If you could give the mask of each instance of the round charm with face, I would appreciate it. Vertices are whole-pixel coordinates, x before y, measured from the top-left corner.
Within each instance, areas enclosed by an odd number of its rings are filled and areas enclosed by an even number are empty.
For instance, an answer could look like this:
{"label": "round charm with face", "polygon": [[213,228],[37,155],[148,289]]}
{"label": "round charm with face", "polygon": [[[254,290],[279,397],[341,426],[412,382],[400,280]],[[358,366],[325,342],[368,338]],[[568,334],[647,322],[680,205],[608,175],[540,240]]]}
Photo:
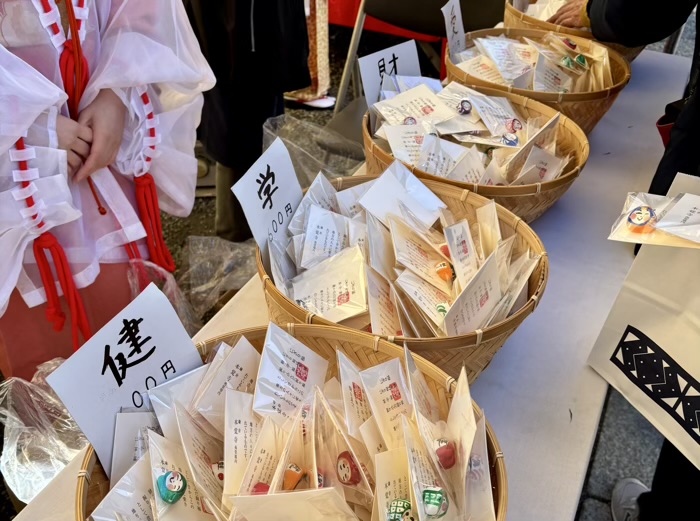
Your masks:
{"label": "round charm with face", "polygon": [[387,514],[387,521],[413,521],[414,519],[411,513],[411,502],[405,499],[397,499],[392,501],[391,502]]}
{"label": "round charm with face", "polygon": [[270,487],[267,483],[257,482],[253,487],[251,491],[252,496],[253,495],[264,495],[268,494]]}
{"label": "round charm with face", "polygon": [[441,466],[446,470],[452,468],[456,462],[456,448],[454,442],[450,441],[445,438],[434,439],[433,446]]}
{"label": "round charm with face", "polygon": [[358,485],[361,481],[361,474],[358,465],[356,464],[352,455],[349,451],[344,451],[338,456],[336,469],[338,478],[341,483],[345,485]]}
{"label": "round charm with face", "polygon": [[648,206],[640,206],[633,209],[629,214],[627,220],[627,226],[630,232],[643,234],[654,232],[656,220],[656,215],[653,209]]}
{"label": "round charm with face", "polygon": [[170,471],[160,476],[157,481],[159,495],[163,501],[169,504],[173,504],[180,500],[187,490],[187,482],[184,476],[180,473],[176,471]]}
{"label": "round charm with face", "polygon": [[409,116],[407,116],[403,121],[403,125],[415,125],[418,123],[417,122],[416,118]]}
{"label": "round charm with face", "polygon": [[513,133],[508,132],[503,134],[502,139],[503,144],[513,147],[517,146],[519,141],[518,137]]}
{"label": "round charm with face", "polygon": [[457,107],[458,112],[463,115],[465,115],[470,114],[472,110],[472,106],[471,102],[467,99],[461,99]]}
{"label": "round charm with face", "polygon": [[289,491],[294,490],[307,473],[294,463],[290,463],[287,467],[284,472],[283,481],[283,491]]}
{"label": "round charm with face", "polygon": [[507,121],[506,120],[505,126],[509,133],[515,133],[521,130],[522,130],[523,126],[520,120],[516,118],[514,118]]}
{"label": "round charm with face", "polygon": [[449,282],[453,280],[455,275],[453,270],[449,263],[445,261],[439,261],[435,266],[435,270],[438,276],[444,281]]}
{"label": "round charm with face", "polygon": [[447,512],[449,505],[448,498],[443,489],[439,487],[428,487],[423,490],[422,496],[424,511],[428,518],[435,519],[443,517]]}

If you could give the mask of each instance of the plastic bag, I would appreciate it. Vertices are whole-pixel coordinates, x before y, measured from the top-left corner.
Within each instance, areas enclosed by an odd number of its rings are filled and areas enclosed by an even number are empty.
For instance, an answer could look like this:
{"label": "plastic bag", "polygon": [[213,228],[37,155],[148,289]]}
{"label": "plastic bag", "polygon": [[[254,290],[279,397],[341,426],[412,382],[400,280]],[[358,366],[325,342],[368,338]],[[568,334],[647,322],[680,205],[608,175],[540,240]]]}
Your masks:
{"label": "plastic bag", "polygon": [[202,323],[183,293],[173,275],[152,262],[139,259],[130,260],[127,275],[132,298],[136,298],[143,289],[151,282],[155,283],[166,296],[174,308],[181,322],[190,336],[194,336],[202,327]]}
{"label": "plastic bag", "polygon": [[182,257],[187,259],[188,267],[177,280],[193,308],[197,317],[201,318],[226,295],[243,287],[257,272],[255,252],[255,242],[251,239],[245,242],[236,243],[215,237],[189,236],[187,242],[186,251]]}
{"label": "plastic bag", "polygon": [[45,382],[46,376],[62,363],[62,359],[55,359],[39,366],[37,376],[30,382],[17,378],[10,378],[0,384],[0,420],[4,425],[3,451],[0,460],[0,470],[5,481],[16,497],[24,503],[28,503],[86,446],[88,442],[64,406]]}
{"label": "plastic bag", "polygon": [[263,149],[267,148],[277,137],[281,138],[290,154],[296,173],[302,188],[306,188],[312,183],[319,171],[323,171],[329,179],[348,176],[352,175],[365,160],[364,150],[361,144],[350,140],[338,133],[310,122],[299,120],[288,115],[281,115],[267,120],[263,126]]}

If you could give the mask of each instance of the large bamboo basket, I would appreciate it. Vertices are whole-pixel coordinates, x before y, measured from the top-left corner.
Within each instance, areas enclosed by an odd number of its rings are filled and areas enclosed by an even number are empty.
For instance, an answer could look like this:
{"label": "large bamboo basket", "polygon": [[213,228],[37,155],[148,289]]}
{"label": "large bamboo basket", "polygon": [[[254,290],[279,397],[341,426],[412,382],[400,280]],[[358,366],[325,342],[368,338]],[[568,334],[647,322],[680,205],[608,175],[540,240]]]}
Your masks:
{"label": "large bamboo basket", "polygon": [[[367,334],[342,328],[299,324],[289,324],[285,327],[289,333],[317,353],[329,360],[330,364],[329,369],[333,376],[338,376],[335,351],[340,350],[346,355],[360,368],[367,368],[394,358],[403,358],[403,350],[393,344]],[[91,446],[83,462],[81,471],[78,477],[75,513],[75,521],[86,521],[88,513],[92,512],[109,490],[108,480]],[[506,469],[503,454],[492,427],[487,420],[486,428],[493,497],[497,521],[505,521],[508,499],[508,487]],[[446,418],[456,385],[455,379],[417,355],[415,360],[418,367],[422,372],[440,407],[441,415]],[[230,333],[196,344],[204,359],[221,341],[233,346],[242,335],[255,346],[258,351],[262,351],[267,328],[259,327]],[[473,403],[474,410],[480,413],[479,407]]]}
{"label": "large bamboo basket", "polygon": [[[610,65],[613,81],[613,86],[602,90],[579,93],[564,93],[541,92],[525,89],[516,89],[511,86],[498,85],[470,75],[453,64],[449,56],[445,56],[448,81],[456,81],[480,91],[484,86],[503,92],[511,92],[543,103],[555,109],[573,120],[588,135],[613,104],[619,94],[632,77],[629,62],[614,50],[609,50]],[[546,31],[525,29],[507,29],[487,29],[475,31],[466,34],[466,39],[468,43],[477,38],[503,35],[515,38],[524,37],[539,39],[545,36]],[[589,49],[593,41],[589,39],[566,35],[585,51]]]}
{"label": "large bamboo basket", "polygon": [[[583,131],[568,117],[561,115],[558,123],[557,142],[558,155],[572,154],[573,158],[560,176],[556,180],[521,186],[494,186],[470,184],[446,179],[429,174],[411,165],[405,164],[418,178],[440,181],[472,191],[494,200],[528,223],[532,222],[549,209],[569,188],[580,174],[586,163],[589,155],[589,143]],[[383,148],[381,143],[372,138],[369,118],[366,114],[363,123],[363,137],[368,175],[380,175],[395,159],[386,144]],[[549,119],[556,114],[556,110],[548,106],[517,94],[480,87],[479,91],[488,95],[506,97],[525,118],[541,116]]]}
{"label": "large bamboo basket", "polygon": [[[497,205],[497,212],[504,238],[516,234],[515,251],[521,252],[529,248],[531,252],[543,256],[529,280],[527,304],[505,320],[482,330],[478,330],[466,335],[438,338],[390,337],[387,339],[400,345],[405,345],[455,378],[464,365],[470,382],[474,382],[479,375],[488,365],[496,353],[515,330],[535,309],[544,292],[549,272],[548,258],[541,240],[523,220],[504,208]],[[258,272],[262,280],[270,318],[275,324],[301,323],[337,326],[333,323],[302,308],[287,298],[278,290],[265,269],[258,248],[257,253]],[[444,202],[458,220],[465,218],[475,223],[475,210],[490,201],[471,191],[435,181],[424,180],[424,184]],[[332,181],[337,189],[348,188],[376,178],[376,176],[356,176],[336,179]]]}
{"label": "large bamboo basket", "polygon": [[[506,0],[505,4],[504,21],[505,28],[522,29],[534,29],[555,32],[572,36],[593,40],[594,38],[591,31],[566,27],[565,26],[557,25],[529,16],[515,8],[513,5],[513,0]],[[644,48],[644,46],[632,48],[609,42],[600,42],[617,52],[631,63],[641,52]],[[535,3],[537,0],[530,0],[530,3]]]}

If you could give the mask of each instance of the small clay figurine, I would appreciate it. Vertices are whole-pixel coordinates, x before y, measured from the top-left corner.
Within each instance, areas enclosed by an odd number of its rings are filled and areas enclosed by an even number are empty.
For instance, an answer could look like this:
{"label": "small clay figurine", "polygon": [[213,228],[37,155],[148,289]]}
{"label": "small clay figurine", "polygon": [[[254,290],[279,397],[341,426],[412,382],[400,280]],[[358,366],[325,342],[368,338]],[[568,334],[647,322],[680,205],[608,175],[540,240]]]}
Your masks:
{"label": "small clay figurine", "polygon": [[448,498],[443,489],[439,487],[428,487],[423,490],[422,497],[424,510],[428,518],[435,519],[443,517],[447,512],[449,505]]}
{"label": "small clay figurine", "polygon": [[439,462],[443,469],[448,470],[454,466],[456,462],[456,448],[454,443],[444,438],[436,439],[433,445]]}
{"label": "small clay figurine", "polygon": [[397,499],[392,501],[391,502],[387,514],[387,521],[413,521],[413,517],[411,513],[411,502],[405,499]]}
{"label": "small clay figurine", "polygon": [[291,462],[287,467],[284,472],[283,483],[283,491],[289,491],[294,490],[299,483],[304,477],[306,475],[306,471],[304,471],[297,465]]}
{"label": "small clay figurine", "polygon": [[640,206],[633,209],[629,214],[627,220],[627,228],[633,233],[646,234],[654,231],[656,222],[656,215],[653,209],[648,206]]}
{"label": "small clay figurine", "polygon": [[252,495],[264,495],[268,494],[270,487],[267,483],[258,482],[253,486],[252,491],[251,490]]}
{"label": "small clay figurine", "polygon": [[337,457],[337,475],[340,482],[345,485],[358,485],[361,481],[361,474],[358,465],[356,464],[352,455],[349,451],[344,451]]}
{"label": "small clay figurine", "polygon": [[472,106],[471,102],[467,99],[462,99],[459,103],[457,109],[458,107],[458,112],[463,115],[465,115],[470,114],[472,110]]}
{"label": "small clay figurine", "polygon": [[169,471],[159,477],[157,481],[159,495],[163,501],[169,504],[173,504],[182,498],[187,489],[187,482],[185,477],[180,473],[176,471]]}
{"label": "small clay figurine", "polygon": [[435,270],[439,277],[444,281],[448,282],[452,281],[455,275],[453,270],[449,263],[445,261],[439,261],[435,266]]}

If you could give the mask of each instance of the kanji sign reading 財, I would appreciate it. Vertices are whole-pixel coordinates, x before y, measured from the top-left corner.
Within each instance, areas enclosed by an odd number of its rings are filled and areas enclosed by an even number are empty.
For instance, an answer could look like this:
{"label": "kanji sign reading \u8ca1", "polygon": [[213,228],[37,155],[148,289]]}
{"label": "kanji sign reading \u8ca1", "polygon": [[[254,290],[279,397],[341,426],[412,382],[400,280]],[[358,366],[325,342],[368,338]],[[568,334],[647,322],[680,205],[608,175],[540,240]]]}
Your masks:
{"label": "kanji sign reading \u8ca1", "polygon": [[411,40],[403,43],[363,57],[358,60],[363,87],[368,106],[378,101],[382,82],[384,75],[421,76],[419,60],[415,41]]}
{"label": "kanji sign reading \u8ca1", "polygon": [[278,236],[286,240],[286,233],[289,223],[301,200],[303,194],[287,149],[281,139],[277,138],[256,162],[232,188],[233,193],[240,202],[253,235],[265,258],[268,240],[275,240]]}
{"label": "kanji sign reading \u8ca1", "polygon": [[123,408],[146,409],[148,390],[188,372],[202,364],[201,358],[167,298],[155,285],[151,284],[131,303],[108,323],[46,379],[63,402],[97,452],[101,462],[109,475],[111,465],[116,415]]}

